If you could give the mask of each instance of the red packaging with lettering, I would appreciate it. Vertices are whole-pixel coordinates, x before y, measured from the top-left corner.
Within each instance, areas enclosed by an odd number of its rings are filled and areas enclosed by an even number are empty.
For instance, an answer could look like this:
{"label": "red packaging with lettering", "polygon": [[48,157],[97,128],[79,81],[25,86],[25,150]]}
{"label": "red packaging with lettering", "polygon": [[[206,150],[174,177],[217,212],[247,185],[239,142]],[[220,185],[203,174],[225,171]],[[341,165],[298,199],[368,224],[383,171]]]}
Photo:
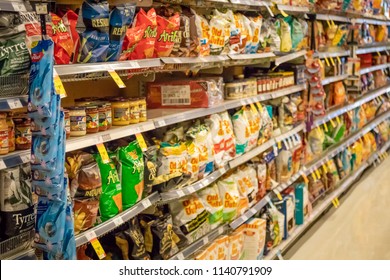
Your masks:
{"label": "red packaging with lettering", "polygon": [[180,22],[180,15],[176,12],[172,17],[166,18],[161,16],[157,16],[157,35],[154,50],[154,57],[169,57],[174,47],[175,42],[181,39],[181,35],[179,34]]}
{"label": "red packaging with lettering", "polygon": [[119,59],[121,61],[130,59],[132,53],[143,37],[146,29],[146,25],[142,23],[142,25],[135,27],[127,29],[125,37],[123,42],[121,55]]}
{"label": "red packaging with lettering", "polygon": [[157,33],[157,24],[156,13],[153,8],[146,13],[142,8],[138,13],[135,18],[134,27],[138,27],[144,25],[146,26],[143,37],[140,41],[135,47],[133,52],[131,54],[129,58],[133,60],[138,59],[152,58],[154,53],[154,49]]}
{"label": "red packaging with lettering", "polygon": [[54,43],[54,56],[56,64],[69,64],[73,51],[73,41],[71,36],[63,21],[60,17],[53,13],[51,13],[52,23],[52,33],[51,37]]}
{"label": "red packaging with lettering", "polygon": [[78,18],[78,14],[71,10],[69,10],[63,15],[62,19],[70,34],[72,39],[73,47],[73,59],[72,57],[73,64],[77,62],[78,53],[79,41],[79,35],[76,29]]}

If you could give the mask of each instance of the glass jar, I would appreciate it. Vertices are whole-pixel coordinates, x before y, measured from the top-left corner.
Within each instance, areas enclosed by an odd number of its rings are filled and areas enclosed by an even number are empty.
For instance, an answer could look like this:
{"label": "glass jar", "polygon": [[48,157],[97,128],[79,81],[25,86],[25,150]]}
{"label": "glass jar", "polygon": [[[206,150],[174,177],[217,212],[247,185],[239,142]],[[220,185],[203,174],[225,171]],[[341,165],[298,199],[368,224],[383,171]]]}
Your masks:
{"label": "glass jar", "polygon": [[31,148],[32,138],[31,125],[31,121],[27,116],[25,117],[14,118],[15,126],[15,137],[16,149],[19,150],[26,150]]}
{"label": "glass jar", "polygon": [[70,136],[82,136],[86,135],[86,112],[84,107],[71,107],[70,109],[69,107],[70,123]]}
{"label": "glass jar", "polygon": [[139,123],[140,119],[140,110],[139,103],[138,99],[131,99],[129,102],[130,120],[130,124],[134,124]]}
{"label": "glass jar", "polygon": [[7,116],[7,114],[5,113],[0,113],[0,155],[4,155],[8,153],[9,151],[8,128],[8,125],[6,120]]}
{"label": "glass jar", "polygon": [[146,99],[144,98],[140,98],[138,99],[139,105],[139,120],[140,122],[144,122],[147,121],[147,110]]}
{"label": "glass jar", "polygon": [[75,106],[80,107],[85,107],[93,105],[93,103],[98,99],[94,97],[85,97],[87,98],[83,98],[75,99]]}
{"label": "glass jar", "polygon": [[85,108],[86,116],[86,129],[87,133],[95,133],[99,132],[99,111],[97,106],[89,106]]}
{"label": "glass jar", "polygon": [[103,104],[98,106],[99,120],[99,131],[104,131],[108,129],[107,125],[106,110],[107,112],[105,104]]}
{"label": "glass jar", "polygon": [[104,104],[106,109],[106,117],[107,125],[107,129],[110,129],[112,125],[112,112],[111,103],[108,102]]}
{"label": "glass jar", "polygon": [[9,111],[11,112],[7,112],[7,116],[6,120],[8,127],[8,138],[9,148],[9,152],[11,152],[15,151],[15,125],[12,118],[13,114],[13,112]]}
{"label": "glass jar", "polygon": [[64,123],[66,134],[66,138],[67,140],[70,136],[70,114],[69,110],[65,109],[63,109],[64,115]]}
{"label": "glass jar", "polygon": [[128,99],[120,98],[116,98],[111,101],[112,112],[112,124],[115,126],[120,126],[129,125],[130,123],[130,112],[129,108],[130,108],[129,100]]}

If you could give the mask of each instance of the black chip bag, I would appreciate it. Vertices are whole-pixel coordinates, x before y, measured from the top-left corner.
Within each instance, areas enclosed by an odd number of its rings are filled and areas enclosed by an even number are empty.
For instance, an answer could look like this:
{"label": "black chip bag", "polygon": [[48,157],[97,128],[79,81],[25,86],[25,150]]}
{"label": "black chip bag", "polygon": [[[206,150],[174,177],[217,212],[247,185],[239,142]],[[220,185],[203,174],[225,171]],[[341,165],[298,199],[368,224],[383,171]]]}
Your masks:
{"label": "black chip bag", "polygon": [[139,260],[148,260],[151,258],[146,250],[144,235],[143,236],[139,222],[138,217],[135,217],[129,221],[128,226],[129,224],[129,229],[124,232],[126,236],[130,239],[129,246],[129,253],[131,254],[130,259]]}

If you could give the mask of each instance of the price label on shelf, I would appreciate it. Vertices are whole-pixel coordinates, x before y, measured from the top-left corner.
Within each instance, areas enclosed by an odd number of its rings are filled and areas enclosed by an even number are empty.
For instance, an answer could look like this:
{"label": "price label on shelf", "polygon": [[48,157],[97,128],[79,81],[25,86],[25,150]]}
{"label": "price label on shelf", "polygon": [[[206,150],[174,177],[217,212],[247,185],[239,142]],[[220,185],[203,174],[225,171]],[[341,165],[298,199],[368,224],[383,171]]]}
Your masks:
{"label": "price label on shelf", "polygon": [[123,224],[124,222],[121,216],[117,216],[119,217],[114,217],[113,221],[116,227],[117,225],[117,227]]}
{"label": "price label on shelf", "polygon": [[318,169],[317,168],[315,172],[318,179],[322,178],[321,177],[321,175]]}
{"label": "price label on shelf", "polygon": [[59,75],[58,74],[54,68],[53,70],[53,80],[56,94],[59,95],[60,95],[61,98],[63,98],[67,97],[66,91],[63,84],[61,79]]}
{"label": "price label on shelf", "polygon": [[110,134],[104,134],[100,136],[99,141],[100,142],[107,142],[112,140],[110,139],[112,139]]}
{"label": "price label on shelf", "polygon": [[110,162],[110,158],[109,157],[106,149],[103,143],[100,143],[96,145],[100,155],[101,155],[101,156],[103,163],[108,163]]}
{"label": "price label on shelf", "polygon": [[278,189],[274,189],[273,191],[276,195],[277,197],[280,201],[283,200],[283,199]]}
{"label": "price label on shelf", "polygon": [[224,228],[223,227],[219,227],[218,230],[219,235],[223,234],[224,230]]}
{"label": "price label on shelf", "polygon": [[328,173],[328,171],[326,165],[325,164],[322,166],[325,173],[324,174]]}
{"label": "price label on shelf", "polygon": [[23,3],[17,3],[13,2],[11,3],[13,8],[13,9],[15,12],[26,11],[26,9]]}
{"label": "price label on shelf", "polygon": [[284,145],[286,149],[290,149],[289,145],[287,143],[286,139],[284,139],[282,140]]}
{"label": "price label on shelf", "polygon": [[301,175],[306,185],[307,184],[309,183],[309,179],[307,177],[305,173],[302,173]]}
{"label": "price label on shelf", "polygon": [[192,194],[193,193],[195,193],[195,188],[191,186],[187,187],[188,192]]}
{"label": "price label on shelf", "polygon": [[140,66],[138,62],[136,61],[128,61],[128,63],[129,63],[131,68],[140,68]]}
{"label": "price label on shelf", "polygon": [[30,162],[30,157],[31,159],[30,155],[24,155],[20,156],[21,161],[24,163]]}
{"label": "price label on shelf", "polygon": [[44,15],[48,14],[47,3],[37,3],[35,6],[35,10],[36,14],[40,15]]}
{"label": "price label on shelf", "polygon": [[165,120],[160,120],[158,121],[157,122],[157,127],[161,127],[166,126],[166,124]]}
{"label": "price label on shelf", "polygon": [[22,108],[23,106],[20,100],[18,99],[10,99],[12,100],[7,100],[7,103],[10,109],[13,109]]}
{"label": "price label on shelf", "polygon": [[176,190],[177,195],[180,197],[184,197],[185,195],[185,194],[182,190],[178,189],[179,190]]}
{"label": "price label on shelf", "polygon": [[180,253],[177,253],[176,258],[179,260],[184,260],[184,256],[182,252],[178,252]]}
{"label": "price label on shelf", "polygon": [[136,138],[142,151],[146,151],[147,149],[147,145],[143,136],[141,133],[137,133],[136,136]]}
{"label": "price label on shelf", "polygon": [[100,259],[104,259],[106,256],[106,254],[103,248],[98,239],[94,239],[90,241],[90,242],[92,246],[95,251],[95,252],[99,258]]}
{"label": "price label on shelf", "polygon": [[254,115],[258,114],[258,112],[254,104],[252,103],[251,102],[250,107],[251,109],[253,114],[256,114]]}
{"label": "price label on shelf", "polygon": [[317,178],[315,172],[314,172],[312,173],[311,174],[311,175],[314,181],[317,181]]}
{"label": "price label on shelf", "polygon": [[0,170],[7,168],[7,167],[3,160],[0,160]]}
{"label": "price label on shelf", "polygon": [[260,102],[256,102],[256,105],[260,112],[263,113],[263,109],[264,111],[263,107]]}
{"label": "price label on shelf", "polygon": [[112,78],[119,88],[126,88],[126,86],[116,71],[112,69],[109,69],[108,72]]}
{"label": "price label on shelf", "polygon": [[332,118],[330,118],[330,122],[332,126],[332,127],[336,127],[336,126]]}
{"label": "price label on shelf", "polygon": [[152,204],[150,200],[149,199],[145,199],[140,203],[143,205],[144,209],[145,209],[149,208]]}
{"label": "price label on shelf", "polygon": [[276,144],[274,145],[273,146],[273,150],[275,158],[277,155],[278,157],[278,148]]}
{"label": "price label on shelf", "polygon": [[325,132],[328,132],[328,127],[326,123],[326,122],[322,125],[324,125]]}
{"label": "price label on shelf", "polygon": [[209,242],[209,240],[208,236],[204,236],[206,237],[203,237],[203,242],[204,244],[208,244]]}
{"label": "price label on shelf", "polygon": [[337,115],[336,120],[339,126],[340,124],[341,126],[341,122],[339,116],[338,117]]}

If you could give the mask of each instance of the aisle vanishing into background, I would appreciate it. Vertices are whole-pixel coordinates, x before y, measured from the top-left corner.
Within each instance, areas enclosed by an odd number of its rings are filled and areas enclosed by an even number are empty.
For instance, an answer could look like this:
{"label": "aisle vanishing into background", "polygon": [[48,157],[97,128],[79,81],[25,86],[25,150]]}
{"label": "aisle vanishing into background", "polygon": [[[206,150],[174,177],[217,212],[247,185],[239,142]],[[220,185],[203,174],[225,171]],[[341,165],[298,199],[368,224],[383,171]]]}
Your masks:
{"label": "aisle vanishing into background", "polygon": [[390,197],[390,159],[388,158],[375,169],[370,168],[349,192],[342,198],[340,207],[332,210],[325,214],[287,253],[283,259],[313,260],[318,259],[348,260],[355,259],[390,259],[390,243],[389,239],[390,227],[390,213],[388,210],[388,197]]}

